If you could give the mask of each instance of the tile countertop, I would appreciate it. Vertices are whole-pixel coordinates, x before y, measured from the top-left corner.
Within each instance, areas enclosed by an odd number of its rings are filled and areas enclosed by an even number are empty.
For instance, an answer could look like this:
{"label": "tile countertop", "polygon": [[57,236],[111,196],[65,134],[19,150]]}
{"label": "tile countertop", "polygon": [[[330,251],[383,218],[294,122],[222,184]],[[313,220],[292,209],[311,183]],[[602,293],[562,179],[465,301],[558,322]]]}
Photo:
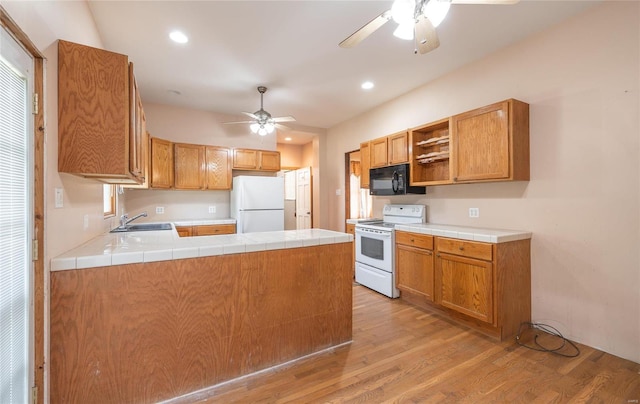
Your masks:
{"label": "tile countertop", "polygon": [[346,223],[351,224],[356,224],[360,222],[375,220],[381,220],[383,219],[375,218],[359,218],[357,219],[348,219],[347,218]]}
{"label": "tile countertop", "polygon": [[396,225],[395,229],[401,231],[460,239],[492,243],[500,243],[528,239],[532,238],[532,233],[523,231],[500,229],[492,229],[469,227],[424,223],[422,224],[410,224]]}
{"label": "tile countertop", "polygon": [[349,242],[353,241],[353,235],[344,233],[320,229],[294,230],[192,237],[179,237],[174,224],[172,230],[122,233],[109,233],[96,237],[80,246],[56,257],[51,260],[51,271],[55,271],[170,260],[280,249]]}

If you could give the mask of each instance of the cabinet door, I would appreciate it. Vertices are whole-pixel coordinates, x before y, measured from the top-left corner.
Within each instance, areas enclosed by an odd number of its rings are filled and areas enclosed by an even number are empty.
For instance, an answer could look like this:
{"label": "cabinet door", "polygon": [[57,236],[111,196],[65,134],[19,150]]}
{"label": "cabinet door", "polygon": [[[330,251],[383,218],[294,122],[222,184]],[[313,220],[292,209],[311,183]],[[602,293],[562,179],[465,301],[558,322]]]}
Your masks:
{"label": "cabinet door", "polygon": [[259,154],[259,150],[243,149],[233,149],[233,169],[238,169],[253,170],[258,169],[259,165],[259,160],[258,162]]}
{"label": "cabinet door", "polygon": [[509,124],[509,103],[505,101],[464,113],[453,117],[452,120],[454,131],[453,139],[456,151],[453,178],[455,182],[465,181],[509,179],[510,173],[510,147]]}
{"label": "cabinet door", "polygon": [[174,167],[174,185],[176,189],[196,190],[204,188],[204,173],[205,169],[204,150],[204,146],[198,145],[178,143],[174,145],[174,156],[175,160]]}
{"label": "cabinet door", "polygon": [[280,153],[277,151],[260,151],[260,170],[269,171],[279,171],[281,166],[280,161]]}
{"label": "cabinet door", "polygon": [[493,323],[493,266],[490,262],[448,254],[438,252],[436,259],[436,278],[437,302],[443,306],[488,323]]}
{"label": "cabinet door", "polygon": [[388,164],[393,165],[405,163],[409,162],[408,143],[408,132],[402,132],[388,137],[388,147],[389,151],[388,158]]}
{"label": "cabinet door", "polygon": [[139,93],[138,88],[133,71],[133,63],[129,63],[130,108],[129,150],[129,159],[130,171],[132,175],[142,182],[144,182],[144,145],[143,139],[146,122]]}
{"label": "cabinet door", "polygon": [[424,249],[398,244],[396,246],[396,287],[402,291],[408,291],[422,296],[429,301],[433,301],[434,281],[434,264],[432,251]]}
{"label": "cabinet door", "polygon": [[387,137],[373,140],[370,143],[370,156],[371,160],[370,161],[371,167],[382,167],[388,165],[388,160]]}
{"label": "cabinet door", "polygon": [[174,179],[174,163],[173,144],[169,141],[152,137],[151,142],[151,163],[150,184],[152,188],[163,188],[165,189],[173,187]]}
{"label": "cabinet door", "polygon": [[360,148],[361,170],[360,188],[369,188],[370,176],[370,171],[371,166],[370,161],[370,146],[369,142],[365,143],[361,143]]}
{"label": "cabinet door", "polygon": [[142,182],[130,173],[129,135],[131,110],[128,57],[124,55],[60,40],[58,46],[58,171],[96,178],[106,182],[123,183],[127,182],[132,184]]}
{"label": "cabinet door", "polygon": [[226,148],[210,146],[205,146],[205,153],[206,167],[205,178],[206,188],[214,190],[217,189],[222,190],[231,188],[232,176],[230,150]]}

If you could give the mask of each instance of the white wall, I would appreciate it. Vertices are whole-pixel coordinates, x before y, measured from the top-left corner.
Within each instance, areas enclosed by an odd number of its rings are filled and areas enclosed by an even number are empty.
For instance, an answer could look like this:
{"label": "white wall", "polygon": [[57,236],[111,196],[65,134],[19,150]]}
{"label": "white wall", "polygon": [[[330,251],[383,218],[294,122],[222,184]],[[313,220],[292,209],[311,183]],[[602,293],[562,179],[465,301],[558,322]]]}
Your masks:
{"label": "white wall", "polygon": [[[343,154],[357,148],[361,142],[512,97],[530,103],[531,155],[531,180],[527,182],[438,186],[427,188],[428,195],[374,199],[374,212],[379,214],[383,203],[423,203],[428,205],[428,222],[532,230],[532,320],[554,325],[569,338],[640,363],[640,171],[639,160],[640,2],[611,2],[602,4],[549,30],[460,69],[442,78],[329,130],[327,140],[328,164],[322,164],[327,190],[344,189]],[[344,197],[332,193],[326,206],[330,229],[344,229]],[[468,218],[468,207],[479,207],[481,216],[476,219]]]}

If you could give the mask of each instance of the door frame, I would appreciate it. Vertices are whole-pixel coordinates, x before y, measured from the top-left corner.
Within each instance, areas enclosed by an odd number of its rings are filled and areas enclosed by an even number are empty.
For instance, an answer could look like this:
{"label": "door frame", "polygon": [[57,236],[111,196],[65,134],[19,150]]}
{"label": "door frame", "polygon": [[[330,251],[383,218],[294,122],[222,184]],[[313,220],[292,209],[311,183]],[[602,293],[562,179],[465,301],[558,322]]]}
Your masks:
{"label": "door frame", "polygon": [[33,327],[33,355],[33,379],[37,402],[44,403],[44,380],[45,358],[44,352],[45,318],[45,309],[44,236],[44,221],[45,217],[44,202],[44,138],[45,134],[44,119],[44,56],[17,24],[13,21],[4,8],[0,5],[0,25],[6,29],[24,48],[33,57],[34,67],[34,76],[33,91],[38,94],[37,105],[37,111],[33,116],[34,155],[33,160],[34,167],[33,178],[34,183],[33,208],[34,241],[38,247],[35,251],[33,265],[33,316],[34,320]]}
{"label": "door frame", "polygon": [[345,214],[345,218],[344,225],[346,231],[346,220],[351,218],[351,214],[350,201],[351,197],[350,192],[350,157],[352,153],[361,151],[359,149],[355,149],[345,153],[345,163],[344,168],[345,186],[344,191],[345,199],[344,197],[345,203],[344,208]]}

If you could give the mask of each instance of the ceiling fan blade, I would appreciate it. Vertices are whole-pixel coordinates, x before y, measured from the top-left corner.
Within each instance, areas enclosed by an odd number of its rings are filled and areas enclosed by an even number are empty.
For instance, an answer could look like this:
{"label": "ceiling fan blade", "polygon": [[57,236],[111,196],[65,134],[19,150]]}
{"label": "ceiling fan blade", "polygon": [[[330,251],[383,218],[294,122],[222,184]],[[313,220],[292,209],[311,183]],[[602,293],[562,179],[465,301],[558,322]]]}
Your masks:
{"label": "ceiling fan blade", "polygon": [[254,121],[236,121],[232,122],[223,122],[223,124],[250,124],[256,122]]}
{"label": "ceiling fan blade", "polygon": [[484,4],[505,5],[510,5],[518,3],[521,0],[451,0],[452,5],[453,4]]}
{"label": "ceiling fan blade", "polygon": [[258,119],[258,117],[253,113],[246,112],[242,111],[242,113],[254,119]]}
{"label": "ceiling fan blade", "polygon": [[439,47],[439,40],[435,29],[433,25],[428,18],[421,14],[416,23],[415,28],[416,42],[417,50],[422,54],[427,53]]}
{"label": "ceiling fan blade", "polygon": [[280,130],[284,130],[287,131],[292,129],[284,125],[277,123],[275,123],[275,127]]}
{"label": "ceiling fan blade", "polygon": [[391,13],[389,9],[373,19],[341,42],[339,44],[340,47],[345,48],[350,48],[355,46],[365,39],[383,25],[391,18]]}
{"label": "ceiling fan blade", "polygon": [[277,123],[278,122],[292,122],[297,120],[292,116],[285,116],[283,117],[278,117],[272,118],[273,121]]}

